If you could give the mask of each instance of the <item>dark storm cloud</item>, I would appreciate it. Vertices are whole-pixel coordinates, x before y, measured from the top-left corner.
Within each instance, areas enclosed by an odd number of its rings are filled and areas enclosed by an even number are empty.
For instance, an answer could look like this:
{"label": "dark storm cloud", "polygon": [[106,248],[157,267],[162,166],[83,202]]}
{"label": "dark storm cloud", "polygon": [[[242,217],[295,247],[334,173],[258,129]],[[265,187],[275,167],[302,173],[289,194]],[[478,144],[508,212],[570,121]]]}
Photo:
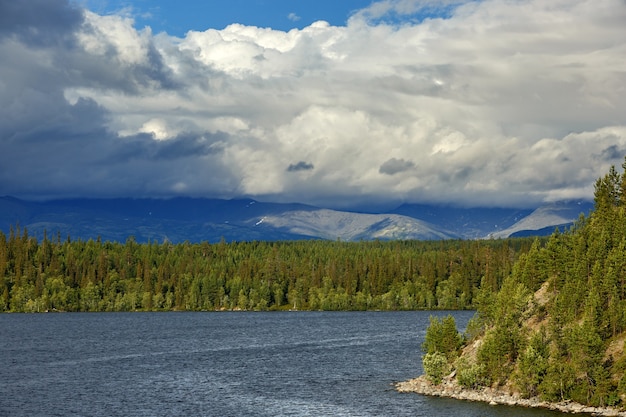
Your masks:
{"label": "dark storm cloud", "polygon": [[148,160],[161,161],[174,160],[186,158],[200,158],[204,156],[219,154],[222,150],[219,144],[228,137],[223,134],[202,134],[188,133],[179,135],[174,138],[162,141],[154,139],[152,134],[141,133],[133,136],[115,139],[119,145],[112,149],[105,163],[119,163],[123,162],[128,163],[138,160]]}
{"label": "dark storm cloud", "polygon": [[157,147],[157,151],[154,158],[165,159],[191,157],[200,157],[218,153],[222,150],[217,146],[222,141],[227,139],[227,135],[221,133],[215,134],[211,134],[207,133],[199,135],[195,133],[184,133],[172,139],[164,141],[154,141]]}
{"label": "dark storm cloud", "polygon": [[626,149],[618,147],[617,145],[612,145],[602,150],[600,156],[601,160],[606,161],[610,161],[623,159],[626,154]]}
{"label": "dark storm cloud", "polygon": [[47,46],[69,38],[72,33],[83,23],[83,14],[81,10],[73,7],[65,0],[30,0],[26,1],[12,0],[1,0],[0,5],[0,39],[7,37],[14,37],[30,46]]}
{"label": "dark storm cloud", "polygon": [[382,164],[379,169],[379,173],[389,175],[394,175],[398,173],[412,169],[415,166],[413,162],[402,159],[392,158]]}
{"label": "dark storm cloud", "polygon": [[[19,141],[4,141],[0,143],[0,190],[9,195],[21,195],[28,198],[46,198],[50,195],[131,196],[143,195],[154,196],[167,196],[225,189],[224,193],[235,186],[231,175],[218,158],[221,149],[218,142],[226,137],[222,134],[210,135],[183,134],[165,141],[159,141],[149,134],[139,134],[123,138],[103,128],[87,131],[71,132],[67,130],[37,131],[21,137]],[[76,109],[76,114],[89,115],[88,111]]]}
{"label": "dark storm cloud", "polygon": [[286,170],[288,172],[308,171],[314,169],[314,165],[311,163],[301,161],[295,164],[290,164]]}

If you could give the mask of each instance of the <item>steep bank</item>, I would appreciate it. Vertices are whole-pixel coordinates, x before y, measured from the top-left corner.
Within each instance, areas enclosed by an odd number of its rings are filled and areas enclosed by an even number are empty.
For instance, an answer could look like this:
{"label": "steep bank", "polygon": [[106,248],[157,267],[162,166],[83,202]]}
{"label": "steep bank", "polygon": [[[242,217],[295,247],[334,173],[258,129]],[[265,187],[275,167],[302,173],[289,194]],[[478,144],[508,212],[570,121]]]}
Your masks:
{"label": "steep bank", "polygon": [[537,397],[526,399],[515,393],[485,387],[478,389],[469,389],[459,386],[454,376],[446,377],[440,385],[433,385],[424,375],[417,378],[395,384],[396,391],[403,393],[414,393],[431,396],[443,397],[469,401],[476,401],[485,402],[494,405],[500,405],[547,409],[567,413],[586,413],[595,416],[626,416],[626,411],[621,411],[615,408],[586,406],[572,401],[554,403],[543,401]]}
{"label": "steep bank", "polygon": [[[588,217],[582,217],[573,228],[563,233],[557,231],[544,243],[537,241],[530,250],[516,261],[510,275],[490,286],[482,282],[476,297],[477,314],[468,325],[464,338],[459,337],[453,318],[442,320],[432,319],[422,347],[424,351],[423,368],[428,381],[420,379],[398,386],[399,390],[500,404],[547,408],[570,413],[587,413],[597,415],[626,416],[626,299],[626,173],[620,175],[613,166],[606,176],[595,183],[595,208]],[[471,387],[478,391],[466,390],[459,387]],[[440,384],[433,387],[428,380]]]}

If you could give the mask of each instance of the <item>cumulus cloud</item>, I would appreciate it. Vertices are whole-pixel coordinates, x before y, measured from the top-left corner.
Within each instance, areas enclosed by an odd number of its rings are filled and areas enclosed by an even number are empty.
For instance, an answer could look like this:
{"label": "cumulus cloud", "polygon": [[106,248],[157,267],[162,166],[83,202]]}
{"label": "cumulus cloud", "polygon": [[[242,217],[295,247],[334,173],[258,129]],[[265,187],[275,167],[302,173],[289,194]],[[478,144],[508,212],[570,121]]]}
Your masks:
{"label": "cumulus cloud", "polygon": [[295,164],[290,164],[287,169],[288,172],[306,171],[313,170],[315,166],[311,163],[301,161]]}
{"label": "cumulus cloud", "polygon": [[621,165],[626,147],[626,5],[622,0],[480,1],[383,0],[353,14],[346,26],[336,27],[322,21],[288,32],[235,24],[220,30],[191,31],[181,38],[137,28],[129,15],[98,15],[60,0],[28,2],[0,2],[0,55],[11,58],[0,63],[0,193],[32,198],[79,196],[172,196],[180,194],[213,197],[251,196],[261,199],[335,205],[386,201],[440,202],[470,205],[525,205],[563,198],[591,198],[594,181],[612,165]]}

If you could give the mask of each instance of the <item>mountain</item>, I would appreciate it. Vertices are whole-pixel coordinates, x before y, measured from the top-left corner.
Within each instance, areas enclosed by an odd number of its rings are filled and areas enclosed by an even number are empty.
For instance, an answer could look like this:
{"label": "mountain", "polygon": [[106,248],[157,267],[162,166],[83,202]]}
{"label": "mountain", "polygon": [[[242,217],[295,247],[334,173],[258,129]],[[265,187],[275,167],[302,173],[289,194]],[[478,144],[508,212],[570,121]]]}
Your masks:
{"label": "mountain", "polygon": [[257,225],[269,226],[286,232],[332,240],[338,239],[352,241],[377,239],[386,240],[412,239],[433,240],[454,238],[459,236],[449,232],[445,231],[418,219],[394,214],[370,214],[347,212],[324,209],[304,211],[299,210],[286,212],[276,215],[264,216]]}
{"label": "mountain", "polygon": [[466,239],[502,238],[521,236],[544,236],[552,234],[557,226],[562,229],[571,225],[579,218],[580,214],[588,215],[593,208],[593,202],[582,200],[569,200],[551,203],[547,203],[535,209],[493,208],[463,208],[446,206],[412,205],[402,205],[391,212],[423,220],[440,229],[449,230]]}
{"label": "mountain", "polygon": [[12,227],[27,228],[29,235],[42,238],[45,230],[49,236],[86,240],[100,238],[104,240],[124,241],[131,235],[138,242],[154,241],[189,242],[209,241],[216,242],[222,239],[229,241],[322,239],[352,241],[377,239],[384,240],[432,240],[458,238],[470,239],[519,235],[539,235],[552,233],[554,227],[570,224],[591,208],[591,203],[579,202],[563,202],[528,210],[501,208],[463,208],[422,205],[404,205],[387,213],[366,213],[333,210],[300,204],[265,203],[249,199],[228,200],[183,198],[163,199],[72,199],[37,202],[8,197],[0,197],[0,229],[7,235]]}
{"label": "mountain", "polygon": [[580,217],[580,213],[589,214],[593,207],[593,203],[582,201],[563,201],[548,204],[538,208],[531,213],[512,225],[503,230],[494,232],[490,234],[491,237],[498,238],[513,236],[526,236],[534,234],[545,235],[551,234],[558,227],[562,229],[570,225]]}
{"label": "mountain", "polygon": [[470,239],[479,239],[487,237],[495,232],[501,231],[511,227],[533,212],[533,209],[489,208],[467,208],[448,206],[437,206],[418,204],[404,204],[391,212],[423,220],[439,228],[453,231],[458,235]]}
{"label": "mountain", "polygon": [[228,200],[183,198],[167,199],[81,199],[35,202],[20,200],[10,197],[1,197],[0,202],[0,229],[6,233],[17,225],[27,228],[30,235],[42,237],[45,229],[49,236],[60,235],[62,239],[68,237],[85,239],[101,237],[103,240],[124,241],[131,235],[139,242],[145,242],[149,240],[179,242],[219,241],[223,238],[228,241],[259,240],[290,240],[311,238],[295,234],[250,228],[246,224],[250,218],[259,218],[267,214],[286,210],[305,209],[303,205],[267,204],[258,204],[253,200]]}

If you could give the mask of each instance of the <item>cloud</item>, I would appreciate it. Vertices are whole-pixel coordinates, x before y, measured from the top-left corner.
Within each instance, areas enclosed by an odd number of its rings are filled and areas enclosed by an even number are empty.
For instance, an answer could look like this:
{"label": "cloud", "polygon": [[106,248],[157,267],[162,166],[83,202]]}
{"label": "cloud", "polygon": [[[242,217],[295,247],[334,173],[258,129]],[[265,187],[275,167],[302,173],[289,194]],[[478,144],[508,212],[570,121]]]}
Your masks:
{"label": "cloud", "polygon": [[19,40],[32,47],[41,47],[50,46],[56,43],[70,41],[74,32],[83,23],[83,12],[69,4],[64,0],[29,0],[28,5],[21,2],[5,1],[0,2],[0,40],[7,37]]}
{"label": "cloud", "polygon": [[298,14],[291,12],[293,13],[289,13],[287,17],[290,21],[295,22],[301,20],[301,17],[297,15]]}
{"label": "cloud", "polygon": [[414,167],[414,163],[413,162],[402,159],[391,158],[385,162],[380,166],[379,171],[382,174],[390,175],[394,175],[401,172],[406,171]]}
{"label": "cloud", "polygon": [[290,164],[287,169],[287,172],[308,171],[314,169],[314,165],[312,163],[308,163],[303,161],[301,161],[296,164]]}
{"label": "cloud", "polygon": [[471,1],[455,0],[383,0],[374,2],[367,7],[357,11],[350,17],[353,22],[361,20],[371,24],[379,24],[382,22],[394,22],[401,23],[407,19],[415,21],[421,21],[428,18],[433,18],[448,17],[457,7]]}
{"label": "cloud", "polygon": [[560,198],[592,197],[594,181],[612,164],[621,165],[626,147],[626,26],[626,4],[620,0],[517,1],[379,1],[353,15],[345,26],[332,26],[322,21],[288,32],[235,24],[220,30],[191,31],[181,38],[136,28],[128,15],[99,15],[58,0],[30,2],[0,2],[0,54],[11,59],[0,60],[0,194],[24,197],[109,196],[161,196],[254,197],[259,199],[345,205],[385,202],[439,202],[469,205],[523,206]]}
{"label": "cloud", "polygon": [[[613,161],[621,159],[626,155],[626,148],[615,145],[611,145],[606,148],[602,150],[599,156],[603,161]],[[619,137],[614,139],[619,142]]]}

